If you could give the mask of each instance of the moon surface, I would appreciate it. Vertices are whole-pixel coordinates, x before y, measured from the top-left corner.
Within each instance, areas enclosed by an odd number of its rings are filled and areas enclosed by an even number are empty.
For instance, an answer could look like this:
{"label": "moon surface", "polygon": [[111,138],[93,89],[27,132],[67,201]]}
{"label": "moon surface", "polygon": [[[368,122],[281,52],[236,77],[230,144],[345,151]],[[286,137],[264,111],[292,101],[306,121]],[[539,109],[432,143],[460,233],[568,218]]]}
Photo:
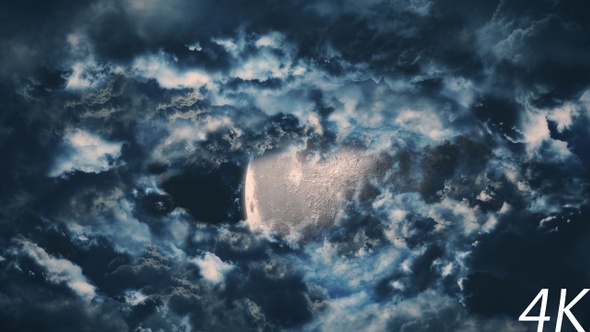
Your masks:
{"label": "moon surface", "polygon": [[333,225],[342,210],[342,204],[361,182],[371,165],[371,160],[363,151],[351,149],[343,149],[326,158],[316,155],[306,155],[296,149],[267,155],[251,161],[248,166],[245,179],[245,205],[247,221],[252,231],[290,238],[297,241],[312,236]]}

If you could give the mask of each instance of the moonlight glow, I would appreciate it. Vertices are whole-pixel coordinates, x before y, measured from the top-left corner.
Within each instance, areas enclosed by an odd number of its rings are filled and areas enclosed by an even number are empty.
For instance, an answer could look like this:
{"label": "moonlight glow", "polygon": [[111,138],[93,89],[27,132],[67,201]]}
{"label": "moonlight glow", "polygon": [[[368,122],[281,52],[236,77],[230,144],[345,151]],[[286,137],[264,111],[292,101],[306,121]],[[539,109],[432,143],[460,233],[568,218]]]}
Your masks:
{"label": "moonlight glow", "polygon": [[273,233],[295,239],[312,236],[333,225],[347,196],[351,196],[361,184],[372,164],[370,156],[358,150],[348,149],[337,152],[327,159],[315,154],[305,156],[304,153],[291,150],[285,152],[272,154],[252,161],[248,166],[245,183],[245,206],[249,225],[252,230],[269,234]]}

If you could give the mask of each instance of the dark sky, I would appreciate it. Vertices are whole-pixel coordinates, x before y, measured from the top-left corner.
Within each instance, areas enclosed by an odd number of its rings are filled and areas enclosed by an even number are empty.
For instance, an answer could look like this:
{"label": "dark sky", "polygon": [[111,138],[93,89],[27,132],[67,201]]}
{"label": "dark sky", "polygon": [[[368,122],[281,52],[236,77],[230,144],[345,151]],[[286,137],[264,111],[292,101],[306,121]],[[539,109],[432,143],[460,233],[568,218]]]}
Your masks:
{"label": "dark sky", "polygon": [[[518,317],[542,288],[549,288],[546,331],[555,331],[560,290],[567,289],[569,302],[590,283],[590,4],[583,1],[505,1],[347,0],[305,1],[154,0],[22,1],[0,3],[0,330],[11,331],[536,331],[536,322],[519,322]],[[244,176],[251,159],[290,149],[329,160],[343,147],[353,147],[376,162],[361,188],[344,202],[330,226],[312,236],[298,239],[250,230],[244,207]],[[590,295],[571,310],[583,328],[590,328]],[[567,316],[562,331],[576,331]]]}

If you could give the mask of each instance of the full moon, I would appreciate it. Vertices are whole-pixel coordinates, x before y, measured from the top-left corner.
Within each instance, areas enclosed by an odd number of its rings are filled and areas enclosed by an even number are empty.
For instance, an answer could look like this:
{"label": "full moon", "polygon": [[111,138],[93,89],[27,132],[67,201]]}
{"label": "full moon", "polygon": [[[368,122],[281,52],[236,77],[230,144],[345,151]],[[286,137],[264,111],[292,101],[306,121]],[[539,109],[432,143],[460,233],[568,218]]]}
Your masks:
{"label": "full moon", "polygon": [[344,149],[334,153],[329,157],[322,157],[316,154],[306,155],[300,151],[293,150],[270,154],[251,161],[248,166],[245,181],[245,205],[247,221],[252,231],[299,240],[314,236],[334,224],[342,210],[342,204],[362,182],[371,165],[371,160],[364,151],[353,149]]}

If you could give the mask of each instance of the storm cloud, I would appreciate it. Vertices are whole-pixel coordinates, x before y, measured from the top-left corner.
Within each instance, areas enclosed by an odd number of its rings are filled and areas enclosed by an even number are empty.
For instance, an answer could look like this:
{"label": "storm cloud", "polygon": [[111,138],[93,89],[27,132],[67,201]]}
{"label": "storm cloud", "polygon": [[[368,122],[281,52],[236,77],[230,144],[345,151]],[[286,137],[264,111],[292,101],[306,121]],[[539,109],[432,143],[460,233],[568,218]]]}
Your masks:
{"label": "storm cloud", "polygon": [[[590,153],[590,6],[576,1],[312,1],[207,1],[77,1],[22,1],[3,4],[0,19],[0,323],[7,331],[52,330],[63,331],[534,331],[537,324],[517,320],[542,287],[550,290],[547,327],[553,328],[558,309],[557,292],[565,288],[571,298],[588,286],[589,189]],[[316,196],[337,188],[329,221],[304,236],[287,236],[271,227],[262,233],[249,223],[245,196],[247,167],[290,151],[294,158],[329,168],[344,149],[365,159],[362,176],[354,167],[339,173],[355,186],[330,187],[330,176],[310,167],[300,178],[327,181]],[[260,195],[276,205],[268,211],[289,211],[289,195],[279,187]],[[583,299],[571,310],[582,326],[590,328],[589,299]],[[285,220],[310,227],[314,218],[300,211]],[[565,318],[563,330],[575,329]]]}

